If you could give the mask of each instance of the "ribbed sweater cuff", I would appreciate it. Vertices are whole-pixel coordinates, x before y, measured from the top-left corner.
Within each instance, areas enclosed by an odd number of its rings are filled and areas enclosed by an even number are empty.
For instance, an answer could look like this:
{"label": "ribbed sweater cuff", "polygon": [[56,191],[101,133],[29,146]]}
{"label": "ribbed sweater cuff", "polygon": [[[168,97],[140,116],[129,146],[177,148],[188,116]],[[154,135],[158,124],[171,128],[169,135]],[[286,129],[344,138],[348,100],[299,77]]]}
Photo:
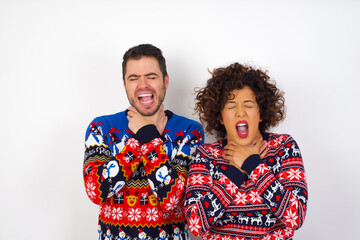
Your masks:
{"label": "ribbed sweater cuff", "polygon": [[136,139],[140,142],[140,145],[147,143],[156,138],[160,138],[161,136],[157,129],[155,125],[151,124],[143,127],[138,130],[134,137]]}
{"label": "ribbed sweater cuff", "polygon": [[263,162],[258,154],[254,154],[254,155],[249,156],[244,162],[241,168],[244,170],[250,175],[253,170]]}
{"label": "ribbed sweater cuff", "polygon": [[234,166],[231,165],[230,164],[224,172],[225,176],[226,176],[239,188],[245,180],[246,180],[247,176]]}

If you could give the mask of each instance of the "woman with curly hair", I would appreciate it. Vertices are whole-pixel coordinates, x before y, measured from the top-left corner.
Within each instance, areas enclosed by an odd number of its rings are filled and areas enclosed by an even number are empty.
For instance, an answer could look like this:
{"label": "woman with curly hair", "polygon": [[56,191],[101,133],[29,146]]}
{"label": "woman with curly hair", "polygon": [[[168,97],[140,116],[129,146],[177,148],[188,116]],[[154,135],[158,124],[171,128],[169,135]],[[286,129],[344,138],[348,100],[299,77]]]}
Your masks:
{"label": "woman with curly hair", "polygon": [[196,91],[196,105],[195,109],[208,134],[214,135],[220,139],[216,142],[201,145],[193,155],[193,159],[190,166],[185,199],[185,211],[190,231],[196,236],[200,236],[204,239],[264,239],[285,240],[292,239],[294,232],[302,226],[306,214],[307,198],[307,186],[302,158],[298,145],[290,135],[270,133],[269,129],[278,125],[285,117],[284,93],[277,88],[274,81],[270,80],[266,72],[251,67],[235,63],[227,67],[215,69],[205,87]]}

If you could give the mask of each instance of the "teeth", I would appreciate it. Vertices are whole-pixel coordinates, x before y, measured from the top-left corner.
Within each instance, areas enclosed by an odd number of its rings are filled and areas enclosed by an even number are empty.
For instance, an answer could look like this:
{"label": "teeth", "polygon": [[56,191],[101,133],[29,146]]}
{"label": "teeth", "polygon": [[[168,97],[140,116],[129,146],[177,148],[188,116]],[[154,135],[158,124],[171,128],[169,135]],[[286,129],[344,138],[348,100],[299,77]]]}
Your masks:
{"label": "teeth", "polygon": [[143,97],[151,97],[153,95],[151,94],[142,94],[138,96],[142,98]]}
{"label": "teeth", "polygon": [[140,94],[138,97],[140,102],[144,103],[146,104],[151,102],[153,97],[153,94],[149,93],[147,94]]}
{"label": "teeth", "polygon": [[245,134],[246,133],[248,129],[248,125],[245,123],[240,123],[236,125],[236,127],[237,131],[241,133],[241,134]]}

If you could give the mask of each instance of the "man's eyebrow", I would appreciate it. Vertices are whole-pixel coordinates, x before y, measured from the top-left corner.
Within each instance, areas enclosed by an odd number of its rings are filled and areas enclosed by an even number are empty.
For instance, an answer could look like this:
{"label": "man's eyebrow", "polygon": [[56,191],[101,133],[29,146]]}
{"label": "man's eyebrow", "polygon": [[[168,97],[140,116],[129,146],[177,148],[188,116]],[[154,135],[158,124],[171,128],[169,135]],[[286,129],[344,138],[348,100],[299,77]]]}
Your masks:
{"label": "man's eyebrow", "polygon": [[157,76],[159,75],[153,72],[152,72],[145,75],[146,76],[152,76],[153,75]]}
{"label": "man's eyebrow", "polygon": [[[126,78],[128,79],[134,77],[136,78],[140,76],[140,75],[135,74],[131,74]],[[151,72],[145,75],[146,77],[154,75],[157,76],[159,75],[153,72]]]}
{"label": "man's eyebrow", "polygon": [[139,77],[139,75],[133,74],[130,75],[126,78],[128,79],[134,77]]}

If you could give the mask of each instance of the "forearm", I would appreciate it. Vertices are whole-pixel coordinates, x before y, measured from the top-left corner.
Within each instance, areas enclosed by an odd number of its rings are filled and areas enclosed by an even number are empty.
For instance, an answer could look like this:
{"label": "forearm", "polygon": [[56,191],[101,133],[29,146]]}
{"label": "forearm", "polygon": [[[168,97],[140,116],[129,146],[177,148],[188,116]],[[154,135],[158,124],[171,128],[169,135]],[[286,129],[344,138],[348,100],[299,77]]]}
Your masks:
{"label": "forearm", "polygon": [[[305,172],[301,156],[299,153],[297,156],[290,151],[286,150],[289,154],[285,155],[281,154],[285,151],[279,151],[280,156],[273,158],[278,163],[271,167],[280,166],[279,173],[275,174],[266,164],[262,164],[251,173],[250,178],[253,181],[258,192],[271,211],[277,218],[282,220],[289,228],[296,229],[300,228],[304,221],[306,213],[307,195],[307,185],[305,176]],[[299,151],[294,140],[284,143],[284,145],[293,146],[294,151]]]}
{"label": "forearm", "polygon": [[89,127],[86,135],[84,164],[83,167],[83,174],[86,191],[89,197],[94,203],[99,204],[103,203],[121,189],[129,178],[140,162],[139,156],[139,144],[133,141],[135,139],[129,139],[124,147],[119,154],[113,155],[105,140],[105,136],[97,132],[95,132]]}
{"label": "forearm", "polygon": [[172,210],[179,204],[181,199],[183,196],[186,180],[186,169],[177,168],[171,164],[169,158],[165,153],[163,146],[163,141],[159,138],[157,138],[142,146],[142,150],[143,150],[141,159],[144,165],[145,171],[147,177],[154,194],[158,200],[160,206],[163,210],[168,211]]}
{"label": "forearm", "polygon": [[144,165],[146,174],[154,194],[158,199],[160,207],[165,211],[169,211],[174,209],[182,202],[187,176],[188,167],[190,160],[190,153],[202,141],[193,141],[193,138],[197,138],[192,133],[198,133],[198,131],[187,130],[188,135],[184,135],[177,143],[171,141],[167,141],[167,145],[163,142],[163,138],[158,137],[156,129],[150,126],[139,130],[141,132],[146,131],[147,135],[154,137],[148,139],[146,143],[142,140],[142,148],[141,146],[142,155],[141,159]]}
{"label": "forearm", "polygon": [[[217,219],[221,218],[231,203],[236,200],[240,187],[246,178],[246,176],[233,166],[224,164],[218,164],[214,166],[207,164],[213,160],[205,160],[198,156],[194,161],[190,167],[188,181],[185,196],[185,214],[188,221],[190,231],[196,236],[209,230],[215,223]],[[209,174],[213,171],[213,175]]]}

